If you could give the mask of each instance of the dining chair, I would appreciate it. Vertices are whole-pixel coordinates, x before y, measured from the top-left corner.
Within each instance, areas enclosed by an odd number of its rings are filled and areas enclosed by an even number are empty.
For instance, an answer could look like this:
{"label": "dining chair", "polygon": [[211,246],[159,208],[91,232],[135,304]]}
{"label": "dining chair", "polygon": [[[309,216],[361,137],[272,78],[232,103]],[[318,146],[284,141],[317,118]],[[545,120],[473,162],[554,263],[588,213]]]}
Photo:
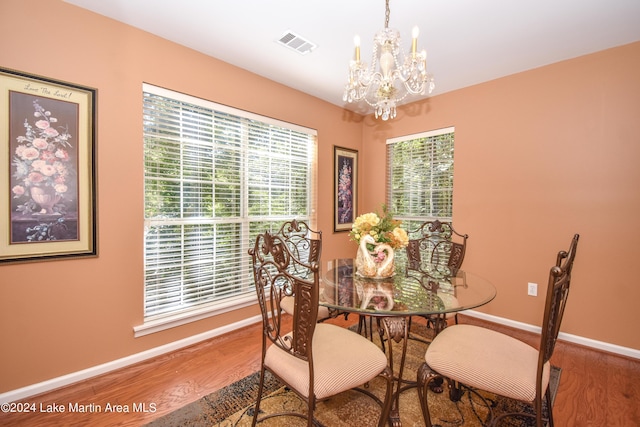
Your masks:
{"label": "dining chair", "polygon": [[[384,426],[388,419],[393,388],[391,371],[387,364],[387,357],[378,346],[357,333],[333,324],[316,322],[319,303],[319,267],[316,261],[300,260],[281,235],[266,232],[257,236],[253,248],[249,250],[252,262],[254,280],[263,323],[261,363],[259,386],[252,424],[277,416],[293,416],[306,419],[308,427],[317,424],[314,415],[316,403],[348,390],[356,390],[372,398],[382,408],[378,427]],[[270,372],[300,397],[307,405],[307,414],[287,410],[259,417],[266,370]],[[292,332],[285,332],[281,302],[284,291],[294,298]],[[386,383],[386,393],[382,399],[361,386],[380,376]]]}
{"label": "dining chair", "polygon": [[465,255],[468,235],[458,233],[453,227],[451,223],[435,220],[425,222],[415,230],[408,230],[409,241],[406,248],[407,260],[407,275],[414,271],[436,278],[446,276],[455,275],[461,266]]}
{"label": "dining chair", "polygon": [[[315,261],[319,266],[322,248],[322,231],[312,230],[306,222],[294,219],[289,221],[284,222],[276,234],[280,235],[287,246],[297,259],[304,260],[308,263]],[[282,299],[281,306],[286,313],[293,314],[294,310],[295,299],[290,295],[285,294]],[[338,315],[338,313],[332,312],[328,307],[320,306],[318,312],[318,321],[323,321]],[[296,266],[291,266],[291,268],[296,268]]]}
{"label": "dining chair", "polygon": [[456,401],[460,399],[464,384],[469,390],[478,389],[533,404],[535,414],[525,413],[507,413],[494,418],[489,414],[490,426],[496,426],[498,422],[507,417],[535,417],[536,427],[543,427],[543,402],[546,402],[549,426],[553,427],[552,405],[549,386],[550,370],[550,359],[554,350],[565,308],[570,286],[572,269],[576,253],[579,235],[575,234],[567,251],[560,251],[557,256],[556,263],[550,270],[543,318],[540,344],[538,349],[510,336],[482,327],[464,324],[450,326],[437,335],[427,349],[425,355],[425,361],[417,372],[418,394],[426,427],[432,427],[428,402],[428,385],[436,379],[443,378],[447,381],[451,400]]}
{"label": "dining chair", "polygon": [[[455,230],[450,222],[443,222],[439,220],[425,221],[416,229],[408,231],[409,240],[406,249],[406,275],[417,275],[423,280],[444,280],[448,277],[455,276],[462,265],[465,256],[468,234],[460,234]],[[426,316],[427,326],[433,329],[434,335],[440,332],[447,324],[447,319],[453,317],[455,324],[459,323],[457,314],[440,316]]]}

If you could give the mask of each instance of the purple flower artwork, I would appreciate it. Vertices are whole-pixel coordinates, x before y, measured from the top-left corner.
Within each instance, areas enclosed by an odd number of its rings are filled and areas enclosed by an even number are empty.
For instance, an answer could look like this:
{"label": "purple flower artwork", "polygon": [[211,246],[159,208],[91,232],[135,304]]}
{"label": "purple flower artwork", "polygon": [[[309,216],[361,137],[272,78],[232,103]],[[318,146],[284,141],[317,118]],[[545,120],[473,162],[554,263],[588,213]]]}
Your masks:
{"label": "purple flower artwork", "polygon": [[353,181],[353,166],[354,158],[343,156],[339,156],[339,167],[337,189],[337,194],[338,224],[344,224],[353,222],[354,212]]}

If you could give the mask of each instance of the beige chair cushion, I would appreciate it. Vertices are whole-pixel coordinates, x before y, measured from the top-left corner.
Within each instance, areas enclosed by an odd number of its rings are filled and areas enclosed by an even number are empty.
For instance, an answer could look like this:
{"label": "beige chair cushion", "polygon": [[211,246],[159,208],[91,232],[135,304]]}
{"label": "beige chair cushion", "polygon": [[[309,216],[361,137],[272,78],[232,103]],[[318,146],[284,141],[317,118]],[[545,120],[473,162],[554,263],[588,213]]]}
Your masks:
{"label": "beige chair cushion", "polygon": [[[313,339],[314,385],[315,394],[317,399],[322,399],[362,385],[374,378],[386,368],[387,362],[386,356],[379,347],[364,337],[347,329],[335,325],[319,323],[316,327]],[[308,363],[292,355],[275,345],[271,345],[267,350],[265,357],[265,365],[278,375],[290,386],[299,392],[302,396],[308,397],[309,382],[309,370]]]}
{"label": "beige chair cushion", "polygon": [[[295,298],[292,296],[286,296],[281,299],[280,306],[283,311],[289,314],[293,315],[294,311]],[[326,319],[330,317],[329,309],[324,306],[319,306],[317,319],[320,320]]]}
{"label": "beige chair cushion", "polygon": [[[452,325],[437,335],[429,346],[425,355],[426,362],[432,369],[446,377],[456,380],[467,385],[515,399],[531,402],[535,399],[536,389],[536,374],[539,351],[521,341],[501,333],[473,325]],[[549,380],[549,365],[548,361],[543,370],[542,392],[545,393]]]}
{"label": "beige chair cushion", "polygon": [[293,315],[294,311],[295,298],[292,296],[283,296],[280,302],[280,306],[283,311],[288,314]]}

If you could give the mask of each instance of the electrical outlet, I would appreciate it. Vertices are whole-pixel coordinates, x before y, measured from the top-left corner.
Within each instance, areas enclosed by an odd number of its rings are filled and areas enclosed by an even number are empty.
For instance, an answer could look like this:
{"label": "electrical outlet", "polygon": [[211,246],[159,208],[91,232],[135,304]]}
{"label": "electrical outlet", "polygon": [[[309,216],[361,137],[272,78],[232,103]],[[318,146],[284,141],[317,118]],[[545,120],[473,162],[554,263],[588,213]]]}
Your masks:
{"label": "electrical outlet", "polygon": [[528,285],[528,291],[527,291],[529,296],[537,296],[537,283],[535,283],[529,282]]}

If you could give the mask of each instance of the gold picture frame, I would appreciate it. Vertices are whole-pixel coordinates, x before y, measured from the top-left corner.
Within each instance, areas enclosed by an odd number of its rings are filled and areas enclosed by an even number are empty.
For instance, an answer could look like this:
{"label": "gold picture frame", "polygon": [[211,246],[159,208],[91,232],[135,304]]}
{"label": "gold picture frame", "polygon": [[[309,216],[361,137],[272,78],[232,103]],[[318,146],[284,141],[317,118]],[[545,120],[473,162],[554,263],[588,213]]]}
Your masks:
{"label": "gold picture frame", "polygon": [[342,147],[334,146],[334,232],[345,231],[350,231],[357,212],[357,192],[358,188],[357,184],[358,170],[358,151]]}
{"label": "gold picture frame", "polygon": [[8,69],[0,68],[0,127],[0,166],[6,173],[0,174],[0,224],[0,263],[50,260],[97,255],[96,239],[95,142],[95,89]]}

